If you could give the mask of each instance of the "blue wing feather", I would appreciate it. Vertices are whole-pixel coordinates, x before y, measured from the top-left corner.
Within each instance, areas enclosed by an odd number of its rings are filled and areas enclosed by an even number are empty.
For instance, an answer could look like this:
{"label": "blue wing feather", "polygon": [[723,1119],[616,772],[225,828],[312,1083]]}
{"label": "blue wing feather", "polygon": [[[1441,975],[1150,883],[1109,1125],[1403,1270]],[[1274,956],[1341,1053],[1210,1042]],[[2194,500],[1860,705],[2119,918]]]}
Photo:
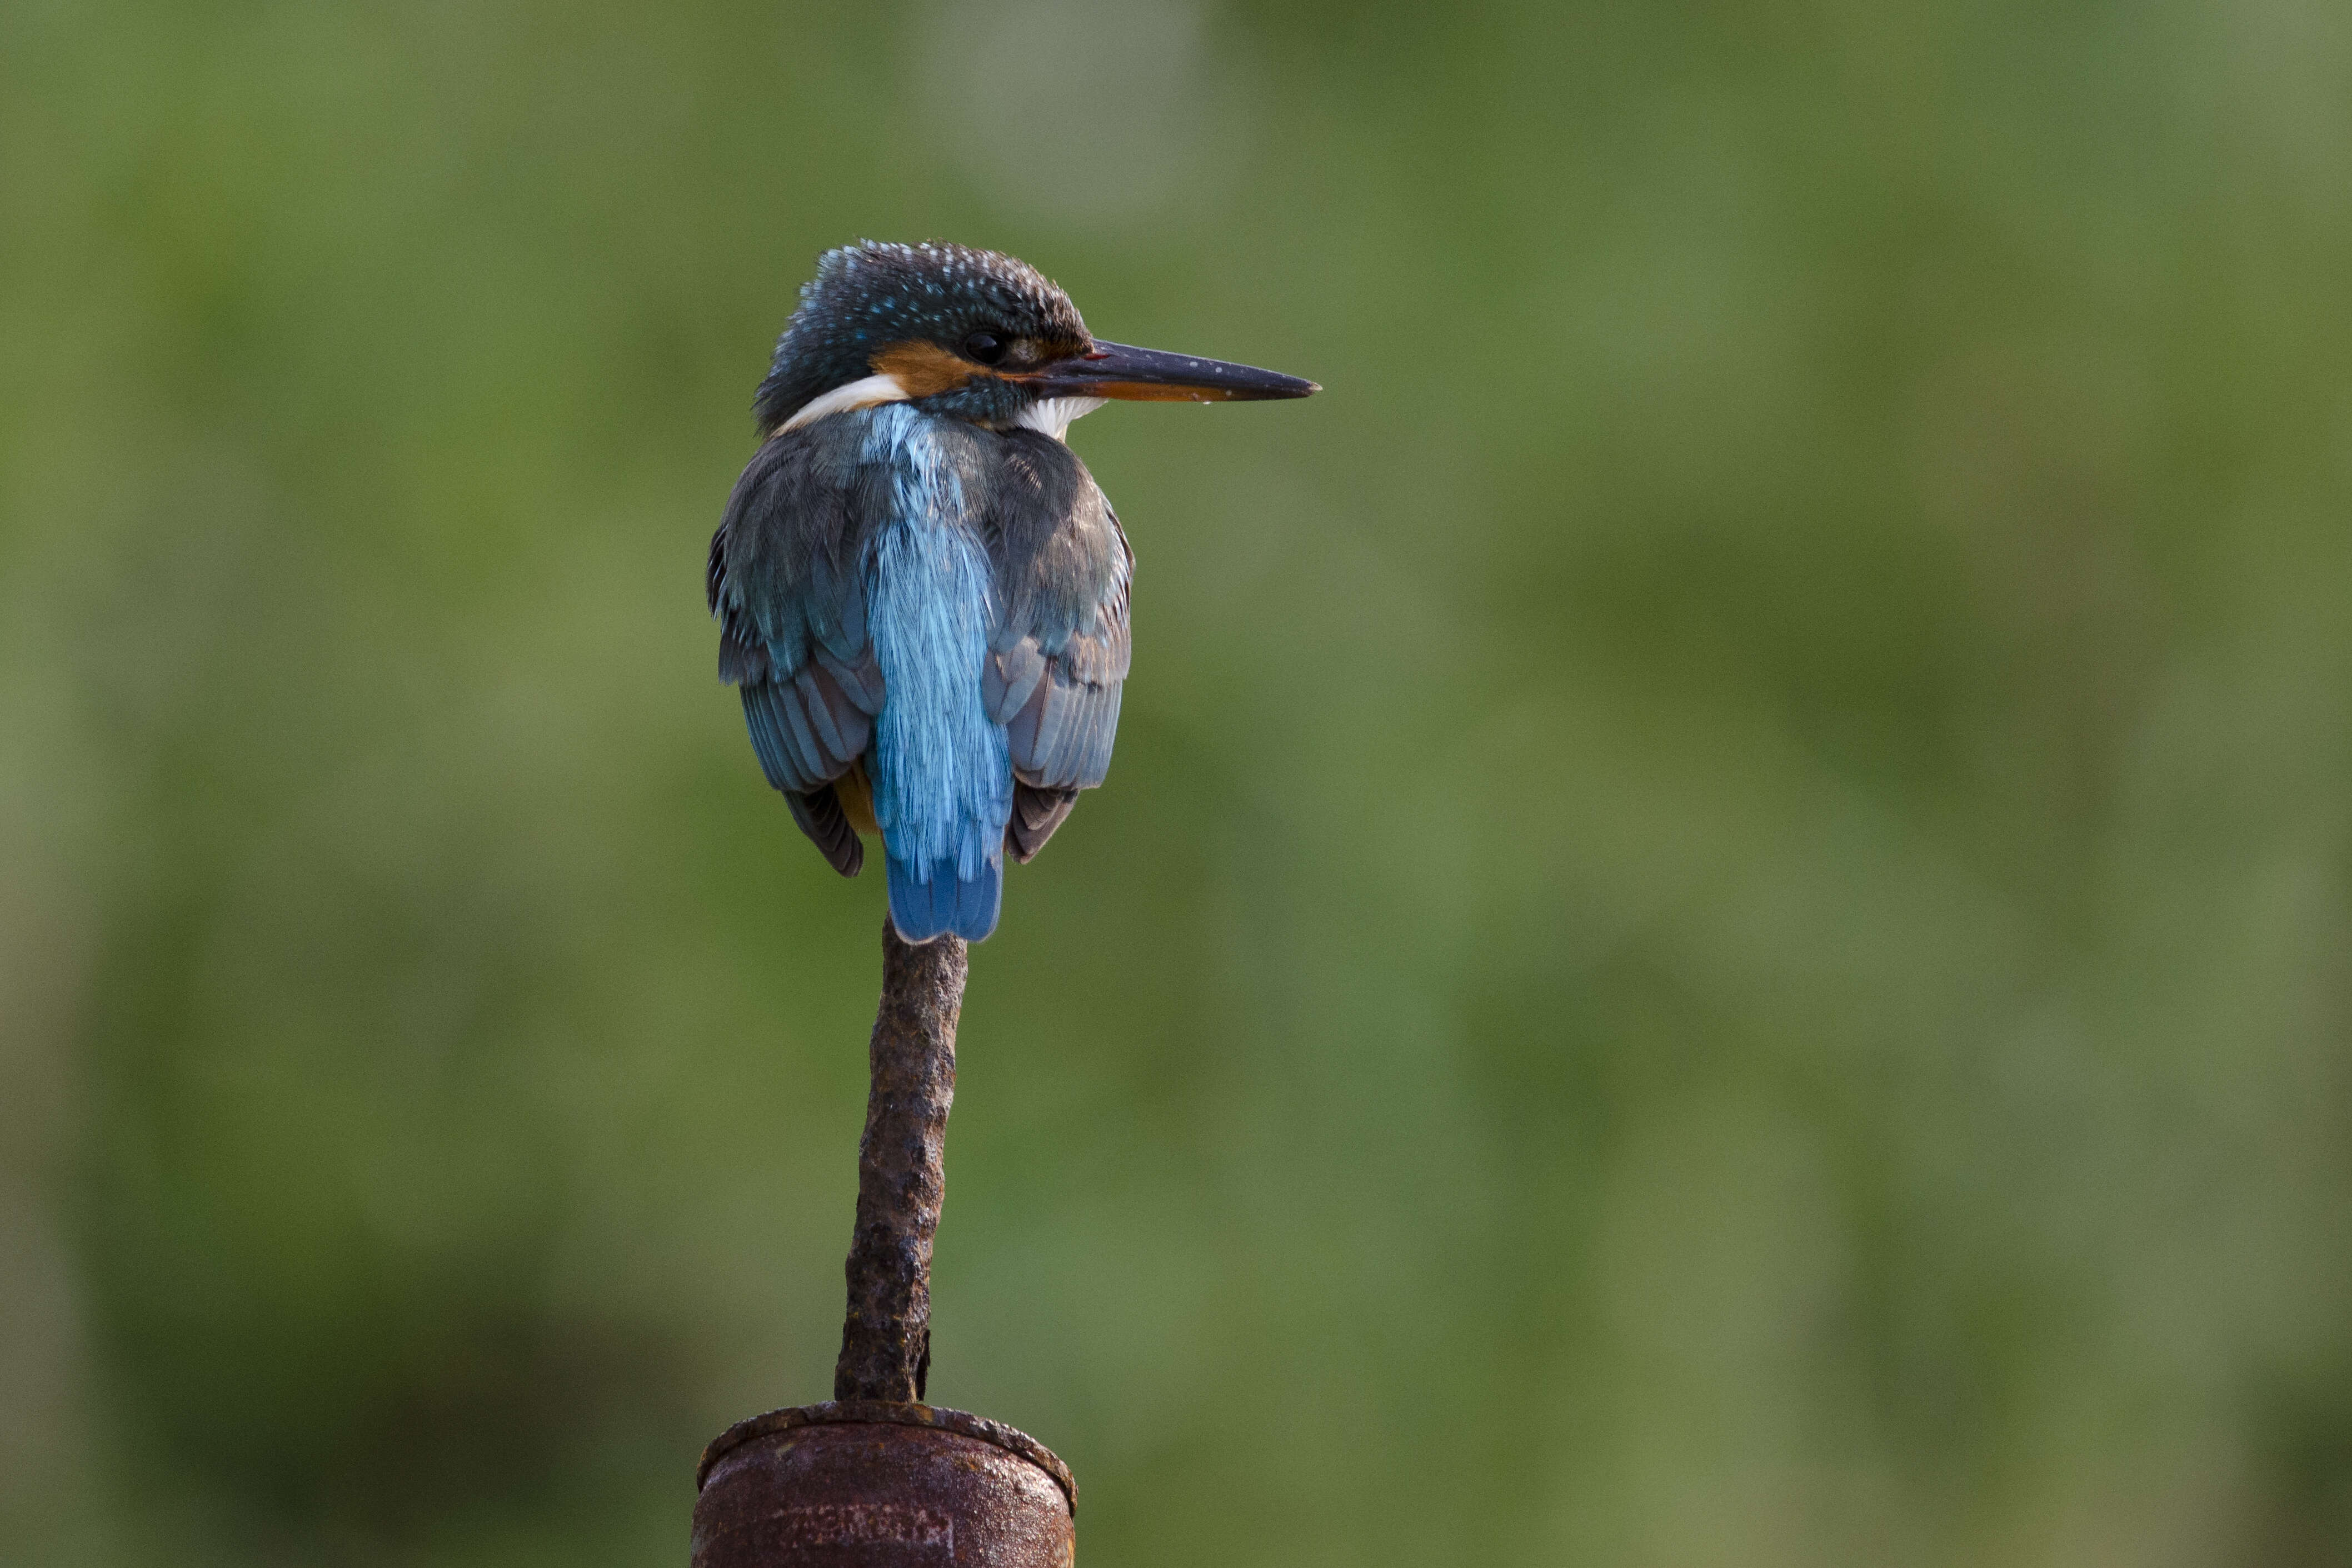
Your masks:
{"label": "blue wing feather", "polygon": [[708,592],[721,626],[720,676],[740,688],[749,734],[768,782],[785,794],[796,822],[843,874],[856,874],[863,853],[834,784],[862,760],[887,848],[891,919],[910,942],[951,931],[975,941],[992,931],[1001,911],[1003,855],[1029,859],[1067,816],[1078,790],[1101,784],[1109,764],[1129,657],[1128,600],[1133,559],[1115,515],[1069,448],[1036,431],[989,432],[900,404],[831,416],[770,440],[740,479],[711,550]]}
{"label": "blue wing feather", "polygon": [[767,781],[787,796],[795,820],[843,875],[856,875],[864,855],[831,787],[869,748],[873,719],[882,707],[883,683],[866,635],[861,519],[844,499],[841,431],[816,426],[773,438],[762,447],[740,477],[712,544],[707,583],[712,613],[721,621],[720,678],[740,687],[751,740]]}
{"label": "blue wing feather", "polygon": [[1009,471],[994,552],[1003,611],[984,685],[993,716],[1005,724],[1015,779],[1041,795],[1034,839],[1016,847],[1025,859],[1068,812],[1062,793],[1099,785],[1107,775],[1130,654],[1128,610],[1133,558],[1115,513],[1074,454],[1046,436],[1024,433]]}

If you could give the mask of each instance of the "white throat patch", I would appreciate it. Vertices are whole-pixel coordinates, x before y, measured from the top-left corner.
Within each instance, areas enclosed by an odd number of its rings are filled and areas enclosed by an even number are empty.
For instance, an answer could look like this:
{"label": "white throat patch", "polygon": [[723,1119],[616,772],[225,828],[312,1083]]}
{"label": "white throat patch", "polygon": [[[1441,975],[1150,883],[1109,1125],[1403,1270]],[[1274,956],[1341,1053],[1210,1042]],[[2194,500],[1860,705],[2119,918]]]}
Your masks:
{"label": "white throat patch", "polygon": [[1024,406],[1015,416],[1015,425],[1042,432],[1059,441],[1066,442],[1066,432],[1070,424],[1102,406],[1106,400],[1098,397],[1076,396],[1042,399]]}

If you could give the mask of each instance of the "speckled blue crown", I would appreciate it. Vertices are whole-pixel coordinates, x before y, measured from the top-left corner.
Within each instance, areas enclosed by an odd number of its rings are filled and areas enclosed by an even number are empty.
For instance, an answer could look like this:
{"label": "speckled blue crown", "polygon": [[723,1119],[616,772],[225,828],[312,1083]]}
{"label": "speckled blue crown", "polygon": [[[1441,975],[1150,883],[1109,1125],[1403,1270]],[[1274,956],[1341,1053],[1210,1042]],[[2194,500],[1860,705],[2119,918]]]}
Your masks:
{"label": "speckled blue crown", "polygon": [[824,253],[814,278],[802,287],[799,306],[778,341],[770,371],[758,390],[753,409],[761,430],[772,429],[809,400],[871,374],[871,355],[891,343],[919,340],[952,345],[974,330],[1083,345],[1091,340],[1078,311],[1063,290],[1028,264],[1009,255],[934,240],[918,245],[863,241]]}

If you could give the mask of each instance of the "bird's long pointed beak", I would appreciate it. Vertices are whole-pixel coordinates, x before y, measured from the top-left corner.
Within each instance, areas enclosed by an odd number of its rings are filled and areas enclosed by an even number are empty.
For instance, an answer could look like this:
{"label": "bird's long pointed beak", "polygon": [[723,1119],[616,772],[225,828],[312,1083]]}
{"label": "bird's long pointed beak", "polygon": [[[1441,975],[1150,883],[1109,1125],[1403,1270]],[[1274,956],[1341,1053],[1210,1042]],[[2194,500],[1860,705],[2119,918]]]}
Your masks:
{"label": "bird's long pointed beak", "polygon": [[1097,341],[1092,353],[1052,363],[1033,374],[1007,377],[1048,395],[1150,401],[1252,401],[1304,397],[1321,389],[1315,382],[1246,365]]}

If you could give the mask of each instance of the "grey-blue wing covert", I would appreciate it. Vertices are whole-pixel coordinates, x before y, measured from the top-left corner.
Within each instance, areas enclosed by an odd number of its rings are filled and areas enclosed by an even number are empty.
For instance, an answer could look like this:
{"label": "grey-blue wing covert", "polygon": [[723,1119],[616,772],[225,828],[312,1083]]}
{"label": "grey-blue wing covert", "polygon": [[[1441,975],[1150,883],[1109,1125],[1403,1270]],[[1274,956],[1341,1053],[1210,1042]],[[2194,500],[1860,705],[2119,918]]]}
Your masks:
{"label": "grey-blue wing covert", "polygon": [[767,781],[783,794],[796,823],[843,876],[855,876],[863,866],[863,847],[836,786],[866,753],[885,696],[881,670],[867,635],[863,559],[867,531],[884,512],[879,493],[889,476],[860,458],[862,433],[852,421],[835,419],[778,435],[766,443],[740,477],[710,548],[707,584],[711,611],[721,621],[720,678],[739,687],[752,743]]}
{"label": "grey-blue wing covert", "polygon": [[1107,775],[1130,655],[1128,602],[1134,558],[1107,499],[1084,467],[1064,444],[1038,432],[1019,429],[1005,436],[1008,447],[987,511],[988,542],[998,597],[998,621],[982,673],[982,702],[992,719],[1005,725],[1016,786],[1006,846],[1018,861],[1032,858],[1070,812],[1079,790],[1098,786]]}

